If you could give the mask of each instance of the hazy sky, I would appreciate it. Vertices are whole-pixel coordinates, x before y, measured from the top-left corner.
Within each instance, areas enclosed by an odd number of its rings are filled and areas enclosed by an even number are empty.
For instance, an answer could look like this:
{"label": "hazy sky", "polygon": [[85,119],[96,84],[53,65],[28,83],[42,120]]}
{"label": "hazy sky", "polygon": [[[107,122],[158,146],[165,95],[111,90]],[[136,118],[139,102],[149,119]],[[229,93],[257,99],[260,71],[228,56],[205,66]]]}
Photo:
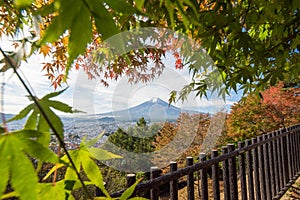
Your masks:
{"label": "hazy sky", "polygon": [[[190,76],[187,70],[176,70],[173,64],[172,58],[167,58],[167,66],[162,75],[158,79],[146,84],[141,84],[129,85],[125,76],[117,81],[110,81],[110,87],[105,87],[100,84],[98,80],[88,80],[86,74],[81,71],[71,71],[68,83],[62,89],[69,86],[66,92],[55,99],[69,104],[80,110],[87,112],[89,114],[102,113],[131,107],[137,105],[154,97],[158,97],[168,102],[170,90],[178,90],[190,81]],[[27,93],[15,75],[12,76],[12,70],[8,70],[1,78],[1,83],[5,83],[4,88],[4,95],[0,98],[4,100],[4,113],[17,113],[23,108],[30,103],[27,97]],[[45,58],[41,55],[32,55],[27,62],[22,62],[20,69],[21,72],[28,81],[38,97],[41,97],[50,92],[54,91],[49,80],[44,76],[45,72],[41,71],[43,64]],[[194,94],[191,94],[187,101],[183,103],[179,101],[175,106],[198,110],[206,112],[213,112],[226,105],[221,98],[214,97],[210,100],[194,98]],[[239,95],[234,95],[226,100],[227,107],[239,99]],[[12,50],[8,43],[1,41],[1,47],[5,50]]]}

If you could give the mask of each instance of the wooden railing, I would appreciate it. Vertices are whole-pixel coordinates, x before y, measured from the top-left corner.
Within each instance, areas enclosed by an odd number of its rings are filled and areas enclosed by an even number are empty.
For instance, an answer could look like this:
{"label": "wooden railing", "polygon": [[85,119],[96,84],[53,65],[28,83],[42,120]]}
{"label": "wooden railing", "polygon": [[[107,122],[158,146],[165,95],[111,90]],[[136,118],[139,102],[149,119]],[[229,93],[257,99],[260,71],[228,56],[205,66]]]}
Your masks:
{"label": "wooden railing", "polygon": [[[186,158],[186,168],[177,169],[177,162],[170,162],[170,172],[161,176],[157,167],[150,168],[150,180],[144,182],[137,185],[135,190],[134,195],[147,197],[153,200],[159,199],[161,187],[168,188],[169,199],[174,200],[178,200],[178,184],[180,178],[185,177],[187,192],[186,196],[188,200],[199,199],[216,199],[235,200],[240,199],[244,200],[249,199],[265,200],[274,199],[279,199],[300,175],[300,124],[269,133],[238,143],[237,147],[233,144],[222,147],[220,155],[218,150],[212,150],[209,159],[207,154],[200,154],[199,158],[200,162],[194,164],[191,157]],[[195,197],[195,173],[200,174],[198,197]],[[128,180],[128,186],[132,185],[135,181],[135,175],[131,174],[127,176]],[[123,191],[119,191],[111,195],[117,198]]]}

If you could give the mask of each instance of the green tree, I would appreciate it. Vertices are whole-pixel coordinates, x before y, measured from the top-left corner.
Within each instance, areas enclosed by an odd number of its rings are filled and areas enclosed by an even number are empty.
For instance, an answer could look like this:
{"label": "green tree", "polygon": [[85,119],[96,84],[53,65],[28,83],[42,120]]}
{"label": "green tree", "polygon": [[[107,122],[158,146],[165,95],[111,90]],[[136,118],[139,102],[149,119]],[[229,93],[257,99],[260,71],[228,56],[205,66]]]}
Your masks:
{"label": "green tree", "polygon": [[135,126],[129,127],[125,132],[122,128],[118,128],[116,132],[109,136],[107,142],[103,145],[103,149],[105,149],[119,155],[123,155],[123,159],[116,160],[110,162],[120,163],[118,164],[122,165],[125,169],[127,164],[129,169],[135,169],[135,165],[137,167],[142,163],[146,166],[151,166],[151,164],[146,162],[150,162],[148,158],[141,153],[153,152],[156,149],[153,145],[154,139],[157,134],[162,127],[158,124],[147,125],[145,120],[142,116],[137,122]]}
{"label": "green tree", "polygon": [[[165,26],[189,34],[201,44],[214,61],[220,72],[227,90],[231,89],[236,90],[241,89],[245,94],[253,90],[262,90],[283,80],[295,82],[299,82],[299,74],[300,70],[299,61],[300,39],[299,35],[300,17],[300,2],[296,0],[288,1],[276,0],[272,1],[252,0],[237,1],[227,0],[214,0],[192,1],[187,0],[179,1],[172,1],[166,0],[159,3],[155,1],[145,1],[140,7],[140,11],[149,18],[149,24],[158,24],[163,20]],[[201,81],[195,80],[191,86],[194,90],[203,92],[205,89],[205,85],[201,85]],[[197,66],[189,66],[192,71],[197,72]]]}
{"label": "green tree", "polygon": [[152,152],[155,149],[152,145],[155,136],[158,132],[160,130],[160,126],[158,124],[154,124],[150,126],[147,125],[145,119],[141,118],[137,121],[136,126],[129,127],[125,132],[122,128],[118,128],[117,131],[108,137],[108,141],[121,148],[127,151],[138,153]]}

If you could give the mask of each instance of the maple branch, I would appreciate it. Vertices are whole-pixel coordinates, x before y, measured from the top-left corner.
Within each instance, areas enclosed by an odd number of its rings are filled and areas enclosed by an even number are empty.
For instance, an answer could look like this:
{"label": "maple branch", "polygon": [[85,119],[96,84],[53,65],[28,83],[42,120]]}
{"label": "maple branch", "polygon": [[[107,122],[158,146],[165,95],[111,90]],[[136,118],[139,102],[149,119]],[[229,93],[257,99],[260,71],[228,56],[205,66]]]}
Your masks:
{"label": "maple branch", "polygon": [[74,162],[69,153],[63,140],[60,136],[59,134],[46,113],[39,102],[37,97],[33,95],[33,93],[29,88],[18,72],[16,67],[11,60],[2,49],[0,46],[0,50],[5,59],[9,65],[10,65],[14,72],[17,76],[21,83],[22,84],[29,95],[34,102],[41,114],[44,118],[49,126],[53,132],[53,133],[57,138],[59,142],[59,144],[63,149],[64,150],[66,155],[78,178],[82,185],[85,192],[91,200],[92,199],[93,199],[86,186],[84,183],[84,182],[80,175],[79,171],[78,171]]}

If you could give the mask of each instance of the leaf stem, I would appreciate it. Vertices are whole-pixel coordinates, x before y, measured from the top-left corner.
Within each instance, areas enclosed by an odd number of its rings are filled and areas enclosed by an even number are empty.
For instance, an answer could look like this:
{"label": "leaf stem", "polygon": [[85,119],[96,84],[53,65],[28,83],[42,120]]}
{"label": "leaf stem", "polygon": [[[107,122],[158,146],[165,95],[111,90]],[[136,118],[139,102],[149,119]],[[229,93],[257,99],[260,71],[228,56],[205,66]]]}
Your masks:
{"label": "leaf stem", "polygon": [[88,196],[91,200],[92,198],[92,197],[87,188],[83,180],[80,175],[79,171],[77,170],[76,166],[69,153],[62,138],[60,138],[60,137],[54,126],[51,122],[47,115],[40,104],[37,97],[33,95],[29,88],[24,81],[18,72],[16,67],[14,65],[11,60],[2,49],[0,46],[0,50],[2,54],[7,62],[12,68],[14,72],[17,76],[20,81],[36,105],[42,115],[46,121],[53,132],[53,133],[57,138],[59,142],[59,144],[63,149],[71,164],[71,165],[74,169],[77,176],[83,187],[85,192]]}

